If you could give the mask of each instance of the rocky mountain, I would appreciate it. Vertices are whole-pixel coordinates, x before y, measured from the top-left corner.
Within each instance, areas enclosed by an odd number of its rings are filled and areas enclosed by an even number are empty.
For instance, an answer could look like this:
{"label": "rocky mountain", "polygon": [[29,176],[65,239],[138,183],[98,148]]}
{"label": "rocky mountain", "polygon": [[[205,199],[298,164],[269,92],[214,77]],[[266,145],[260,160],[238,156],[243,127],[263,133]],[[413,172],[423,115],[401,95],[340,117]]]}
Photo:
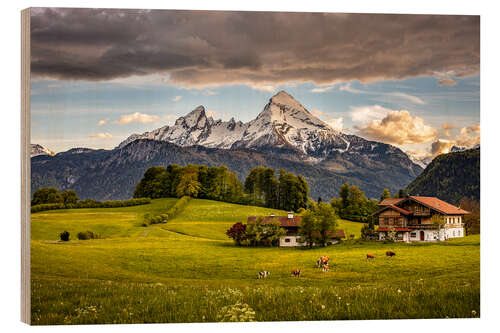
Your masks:
{"label": "rocky mountain", "polygon": [[31,157],[42,155],[47,155],[51,156],[55,155],[55,153],[48,149],[38,144],[31,144]]}
{"label": "rocky mountain", "polygon": [[437,156],[415,180],[410,183],[406,189],[407,193],[414,195],[431,196],[436,196],[444,200],[457,205],[461,198],[466,197],[479,201],[480,199],[480,147],[459,152],[453,152]]}
{"label": "rocky mountain", "polygon": [[91,197],[97,199],[120,199],[130,197],[137,182],[148,167],[155,165],[167,165],[173,163],[184,165],[190,163],[213,165],[224,164],[236,172],[242,182],[253,167],[262,165],[277,169],[281,168],[304,175],[309,182],[312,197],[330,198],[337,195],[340,185],[345,182],[357,185],[370,197],[378,197],[384,188],[396,191],[406,186],[422,171],[421,167],[412,162],[406,154],[397,147],[338,132],[312,114],[286,92],[281,91],[270,99],[260,114],[250,122],[244,123],[232,119],[228,121],[216,120],[207,116],[204,106],[198,107],[186,115],[177,119],[174,125],[161,127],[150,132],[132,135],[111,151],[85,151],[75,155],[70,151],[58,154],[52,158],[32,158],[32,188],[51,185],[63,189],[72,188],[82,197]]}

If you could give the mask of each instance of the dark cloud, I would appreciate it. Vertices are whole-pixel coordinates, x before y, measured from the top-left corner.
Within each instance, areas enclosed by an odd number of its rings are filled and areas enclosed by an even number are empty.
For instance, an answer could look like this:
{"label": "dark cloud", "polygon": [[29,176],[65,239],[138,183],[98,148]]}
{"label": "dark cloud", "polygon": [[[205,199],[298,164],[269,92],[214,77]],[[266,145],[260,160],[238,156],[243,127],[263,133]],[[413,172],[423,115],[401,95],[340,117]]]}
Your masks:
{"label": "dark cloud", "polygon": [[[318,84],[355,80],[366,82],[379,79],[401,79],[423,75],[440,77],[435,73],[450,72],[457,78],[472,75],[479,71],[479,16],[401,15],[243,12],[196,11],[88,9],[34,9],[32,13],[32,72],[35,77],[47,77],[71,80],[105,80],[123,77],[156,73],[168,73],[172,81],[190,86],[207,86],[227,83],[272,84],[294,81],[312,81]],[[452,84],[446,81],[439,84]]]}

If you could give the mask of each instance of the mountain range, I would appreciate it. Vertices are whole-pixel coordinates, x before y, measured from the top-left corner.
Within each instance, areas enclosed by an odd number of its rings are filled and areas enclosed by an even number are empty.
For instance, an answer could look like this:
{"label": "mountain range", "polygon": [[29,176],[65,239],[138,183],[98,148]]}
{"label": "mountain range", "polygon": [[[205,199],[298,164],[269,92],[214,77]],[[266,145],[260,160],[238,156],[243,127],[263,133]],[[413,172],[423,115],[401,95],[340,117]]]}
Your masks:
{"label": "mountain range", "polygon": [[207,116],[205,107],[199,106],[185,116],[178,118],[173,126],[166,126],[141,134],[133,134],[112,150],[73,149],[53,156],[41,155],[32,158],[32,190],[45,186],[55,186],[61,189],[74,189],[82,199],[89,197],[100,200],[129,198],[133,192],[135,185],[147,168],[154,165],[185,164],[227,165],[243,181],[253,167],[263,165],[277,169],[281,168],[304,175],[308,181],[313,199],[319,196],[327,199],[337,195],[340,186],[345,182],[357,185],[370,197],[378,197],[384,188],[396,191],[405,187],[422,172],[422,167],[416,164],[400,149],[392,145],[366,140],[360,137],[337,131],[311,113],[288,93],[282,91],[272,97],[257,117],[249,122],[244,123],[233,118],[228,121],[216,120]]}

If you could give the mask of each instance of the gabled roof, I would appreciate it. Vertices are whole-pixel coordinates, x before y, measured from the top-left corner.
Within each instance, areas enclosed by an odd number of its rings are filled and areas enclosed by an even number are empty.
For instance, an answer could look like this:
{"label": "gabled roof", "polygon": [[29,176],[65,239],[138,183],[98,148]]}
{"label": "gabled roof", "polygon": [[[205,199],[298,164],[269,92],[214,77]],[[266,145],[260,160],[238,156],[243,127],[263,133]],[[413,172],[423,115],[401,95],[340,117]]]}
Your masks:
{"label": "gabled roof", "polygon": [[[288,216],[269,216],[263,217],[262,225],[263,224],[267,224],[272,222],[273,221],[277,221],[279,222],[281,227],[298,227],[300,226],[301,216],[295,216],[294,214],[293,218],[288,218]],[[255,216],[251,216],[247,218],[247,223],[255,223],[257,219],[257,217]]]}
{"label": "gabled roof", "polygon": [[436,210],[440,212],[448,215],[452,215],[457,214],[455,215],[469,214],[469,212],[446,202],[435,197],[410,196],[410,198],[428,207]]}
{"label": "gabled roof", "polygon": [[435,197],[411,196],[405,198],[391,198],[385,199],[378,205],[384,207],[372,215],[374,215],[379,213],[386,209],[391,208],[396,210],[402,213],[407,215],[412,213],[408,211],[397,206],[399,204],[407,200],[412,200],[417,202],[427,207],[435,210],[443,214],[450,215],[458,215],[469,214],[469,212],[448,203]]}
{"label": "gabled roof", "polygon": [[383,200],[378,204],[381,206],[385,206],[394,205],[401,202],[405,200],[405,198],[388,198]]}
{"label": "gabled roof", "polygon": [[371,215],[376,215],[380,213],[385,210],[390,209],[392,209],[397,211],[405,215],[410,215],[411,213],[411,212],[407,210],[400,207],[396,206],[393,204],[389,205],[386,205],[384,206],[380,209]]}

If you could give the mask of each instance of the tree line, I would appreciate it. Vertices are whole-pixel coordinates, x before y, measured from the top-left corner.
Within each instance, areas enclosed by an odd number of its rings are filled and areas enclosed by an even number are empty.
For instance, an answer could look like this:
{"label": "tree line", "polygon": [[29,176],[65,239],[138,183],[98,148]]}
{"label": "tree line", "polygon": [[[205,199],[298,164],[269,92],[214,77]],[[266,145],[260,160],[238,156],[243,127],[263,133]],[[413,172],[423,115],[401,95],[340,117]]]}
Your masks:
{"label": "tree line", "polygon": [[181,166],[173,164],[166,167],[156,166],[149,168],[136,186],[133,197],[144,197],[155,198],[188,196],[194,198],[208,199],[227,202],[253,205],[279,209],[296,211],[302,208],[307,208],[309,189],[306,180],[300,175],[295,175],[282,169],[278,173],[278,178],[275,170],[271,168],[259,167],[252,169],[243,185],[238,179],[236,175],[225,166],[215,167],[210,167],[203,165],[193,165]]}

